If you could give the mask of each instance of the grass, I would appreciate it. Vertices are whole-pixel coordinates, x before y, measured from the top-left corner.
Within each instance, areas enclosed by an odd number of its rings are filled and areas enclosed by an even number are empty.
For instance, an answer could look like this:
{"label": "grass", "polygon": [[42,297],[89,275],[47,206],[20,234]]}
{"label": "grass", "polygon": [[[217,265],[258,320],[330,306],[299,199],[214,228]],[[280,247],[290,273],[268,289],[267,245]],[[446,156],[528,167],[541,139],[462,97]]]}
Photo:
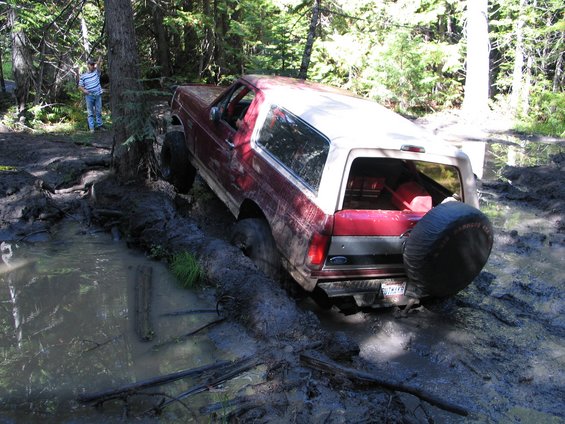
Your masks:
{"label": "grass", "polygon": [[196,288],[205,275],[202,268],[195,257],[190,253],[185,251],[174,255],[171,261],[170,268],[173,274],[179,281],[184,288]]}

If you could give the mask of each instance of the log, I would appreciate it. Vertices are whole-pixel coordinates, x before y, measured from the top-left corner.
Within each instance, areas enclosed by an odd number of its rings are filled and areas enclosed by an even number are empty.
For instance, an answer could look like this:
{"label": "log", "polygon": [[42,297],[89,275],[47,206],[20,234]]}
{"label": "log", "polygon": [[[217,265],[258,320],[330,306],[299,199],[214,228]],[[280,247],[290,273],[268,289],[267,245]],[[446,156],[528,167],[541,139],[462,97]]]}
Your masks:
{"label": "log", "polygon": [[218,361],[218,362],[200,367],[182,370],[170,374],[154,377],[137,382],[125,385],[118,388],[82,395],[77,398],[78,402],[83,403],[101,403],[105,401],[126,396],[144,389],[162,385],[184,378],[199,375],[203,373],[225,367],[233,363],[229,361]]}
{"label": "log", "polygon": [[152,280],[152,267],[144,265],[137,266],[134,294],[135,304],[134,308],[135,312],[135,331],[141,341],[152,341],[154,334],[151,321],[151,302]]}
{"label": "log", "polygon": [[217,309],[192,309],[188,310],[182,310],[163,313],[159,316],[164,317],[182,316],[185,315],[197,314],[214,313],[214,314],[219,313]]}
{"label": "log", "polygon": [[301,353],[300,358],[301,362],[310,367],[329,374],[333,377],[339,376],[344,377],[359,385],[372,386],[380,386],[389,390],[404,392],[413,395],[430,404],[444,410],[464,416],[468,416],[468,411],[464,408],[439,398],[419,388],[413,387],[400,382],[395,382],[381,377],[377,377],[365,372],[344,366],[327,358],[323,358],[314,356],[310,353]]}

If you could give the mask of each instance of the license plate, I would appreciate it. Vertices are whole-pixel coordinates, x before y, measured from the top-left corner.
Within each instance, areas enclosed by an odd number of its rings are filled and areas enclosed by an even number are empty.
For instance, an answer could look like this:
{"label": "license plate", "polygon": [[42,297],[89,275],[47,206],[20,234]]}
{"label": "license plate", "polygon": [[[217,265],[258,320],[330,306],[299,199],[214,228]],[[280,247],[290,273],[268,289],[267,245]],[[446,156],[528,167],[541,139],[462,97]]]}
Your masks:
{"label": "license plate", "polygon": [[385,297],[392,296],[404,295],[405,294],[406,286],[406,282],[401,282],[403,283],[383,283],[382,282],[381,287],[383,294]]}

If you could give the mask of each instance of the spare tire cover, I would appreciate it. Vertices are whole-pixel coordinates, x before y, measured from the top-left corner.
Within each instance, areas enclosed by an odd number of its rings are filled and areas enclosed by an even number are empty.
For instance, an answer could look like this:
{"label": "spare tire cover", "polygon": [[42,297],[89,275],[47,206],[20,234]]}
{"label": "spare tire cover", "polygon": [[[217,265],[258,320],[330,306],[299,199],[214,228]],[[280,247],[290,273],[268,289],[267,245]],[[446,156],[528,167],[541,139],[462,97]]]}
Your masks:
{"label": "spare tire cover", "polygon": [[479,273],[488,260],[493,244],[493,231],[491,223],[481,211],[469,205],[460,202],[450,201],[439,205],[428,212],[416,225],[406,241],[403,256],[407,275],[422,295],[441,296],[449,296],[458,292],[470,284]]}

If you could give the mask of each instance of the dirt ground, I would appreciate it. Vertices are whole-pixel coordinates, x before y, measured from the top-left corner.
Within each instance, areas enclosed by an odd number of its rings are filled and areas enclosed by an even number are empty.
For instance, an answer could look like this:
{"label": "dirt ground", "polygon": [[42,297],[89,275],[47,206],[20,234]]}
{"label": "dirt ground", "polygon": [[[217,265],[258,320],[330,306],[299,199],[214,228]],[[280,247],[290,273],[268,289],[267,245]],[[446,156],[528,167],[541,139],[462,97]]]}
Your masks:
{"label": "dirt ground", "polygon": [[[253,351],[267,366],[267,381],[246,390],[236,402],[227,419],[236,422],[354,423],[377,422],[564,422],[565,376],[565,291],[562,273],[565,254],[565,140],[532,140],[536,142],[562,145],[562,149],[547,165],[527,168],[507,167],[500,178],[480,180],[481,204],[494,214],[495,244],[489,264],[471,286],[453,298],[423,304],[401,319],[394,310],[366,311],[347,317],[336,311],[323,311],[307,298],[293,298],[256,270],[252,263],[222,238],[233,219],[202,182],[187,196],[177,195],[169,184],[156,180],[119,185],[109,171],[112,139],[109,131],[90,134],[38,135],[11,132],[0,129],[0,241],[32,242],[48,238],[51,225],[81,211],[82,223],[121,233],[133,246],[148,250],[158,248],[171,252],[190,250],[196,254],[205,268],[208,281],[214,286],[228,319],[223,328],[211,333],[212,339],[228,332],[253,341]],[[421,124],[455,142],[468,139],[499,143],[515,143],[515,135],[508,136],[508,130],[490,127],[477,134],[477,126],[463,123],[455,114],[421,120]]]}

